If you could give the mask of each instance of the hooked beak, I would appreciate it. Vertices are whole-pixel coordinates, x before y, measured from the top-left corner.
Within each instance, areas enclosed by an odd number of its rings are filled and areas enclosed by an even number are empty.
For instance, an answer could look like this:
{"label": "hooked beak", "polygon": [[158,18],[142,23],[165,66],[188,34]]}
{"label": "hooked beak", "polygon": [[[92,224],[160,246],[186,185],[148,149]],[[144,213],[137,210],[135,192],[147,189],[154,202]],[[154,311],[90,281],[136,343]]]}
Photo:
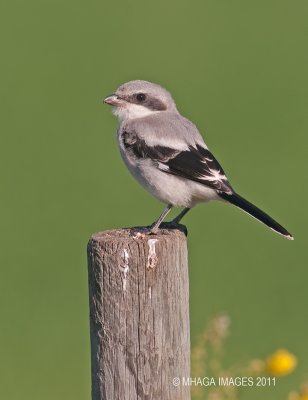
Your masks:
{"label": "hooked beak", "polygon": [[108,96],[104,99],[104,103],[114,106],[120,105],[122,103],[121,99],[118,95],[114,94]]}

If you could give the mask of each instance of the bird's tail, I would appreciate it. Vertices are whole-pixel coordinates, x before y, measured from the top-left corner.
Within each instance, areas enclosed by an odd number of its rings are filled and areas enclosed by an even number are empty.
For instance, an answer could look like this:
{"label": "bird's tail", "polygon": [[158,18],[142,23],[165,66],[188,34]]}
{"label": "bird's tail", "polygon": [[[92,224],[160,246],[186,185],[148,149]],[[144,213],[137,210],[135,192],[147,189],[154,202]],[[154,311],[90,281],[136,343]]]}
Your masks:
{"label": "bird's tail", "polygon": [[279,234],[285,237],[289,240],[293,240],[294,238],[288,231],[273,219],[267,214],[239,195],[236,193],[229,194],[221,192],[219,194],[220,197],[241,209],[266,225]]}

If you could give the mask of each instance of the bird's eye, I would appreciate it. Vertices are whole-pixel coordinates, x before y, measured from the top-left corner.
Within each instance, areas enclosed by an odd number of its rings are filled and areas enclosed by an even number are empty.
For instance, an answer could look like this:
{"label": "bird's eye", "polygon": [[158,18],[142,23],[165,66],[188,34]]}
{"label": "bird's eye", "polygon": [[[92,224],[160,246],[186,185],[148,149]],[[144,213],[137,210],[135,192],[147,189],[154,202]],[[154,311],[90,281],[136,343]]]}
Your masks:
{"label": "bird's eye", "polygon": [[142,102],[146,99],[146,95],[143,93],[138,93],[136,97],[136,98],[138,102]]}

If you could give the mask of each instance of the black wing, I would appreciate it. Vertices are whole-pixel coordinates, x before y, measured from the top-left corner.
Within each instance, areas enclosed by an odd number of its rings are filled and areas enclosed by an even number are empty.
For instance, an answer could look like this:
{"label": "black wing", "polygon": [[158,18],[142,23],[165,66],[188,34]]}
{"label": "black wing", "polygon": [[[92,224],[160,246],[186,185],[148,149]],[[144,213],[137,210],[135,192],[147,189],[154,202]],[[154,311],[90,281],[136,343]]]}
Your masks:
{"label": "black wing", "polygon": [[229,183],[221,166],[209,150],[197,144],[196,147],[190,146],[184,151],[176,150],[166,146],[149,146],[146,141],[137,136],[135,133],[123,132],[122,137],[123,143],[127,150],[131,151],[137,159],[144,159],[148,158],[157,163],[157,167],[164,172],[188,179],[205,185],[221,192],[231,194],[233,191]]}
{"label": "black wing", "polygon": [[159,164],[159,168],[165,171],[203,184],[216,190],[228,193],[232,193],[232,189],[221,166],[209,150],[196,144],[196,147],[190,146],[188,150],[182,151],[174,157],[169,159],[169,161],[162,168]]}

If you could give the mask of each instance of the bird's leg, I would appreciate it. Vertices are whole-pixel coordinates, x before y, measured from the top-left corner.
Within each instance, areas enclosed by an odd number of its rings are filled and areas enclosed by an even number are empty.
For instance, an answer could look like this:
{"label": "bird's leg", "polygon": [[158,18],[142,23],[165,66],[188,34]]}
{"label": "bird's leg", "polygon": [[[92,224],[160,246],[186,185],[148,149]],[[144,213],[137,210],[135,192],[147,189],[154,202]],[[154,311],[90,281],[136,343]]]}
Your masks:
{"label": "bird's leg", "polygon": [[178,216],[174,218],[171,222],[172,223],[178,224],[181,220],[188,212],[190,209],[191,208],[186,208],[182,210]]}
{"label": "bird's leg", "polygon": [[150,233],[154,234],[157,233],[159,227],[162,222],[167,215],[170,211],[172,207],[171,203],[170,205],[169,203],[162,213],[158,219],[151,225],[149,229]]}

